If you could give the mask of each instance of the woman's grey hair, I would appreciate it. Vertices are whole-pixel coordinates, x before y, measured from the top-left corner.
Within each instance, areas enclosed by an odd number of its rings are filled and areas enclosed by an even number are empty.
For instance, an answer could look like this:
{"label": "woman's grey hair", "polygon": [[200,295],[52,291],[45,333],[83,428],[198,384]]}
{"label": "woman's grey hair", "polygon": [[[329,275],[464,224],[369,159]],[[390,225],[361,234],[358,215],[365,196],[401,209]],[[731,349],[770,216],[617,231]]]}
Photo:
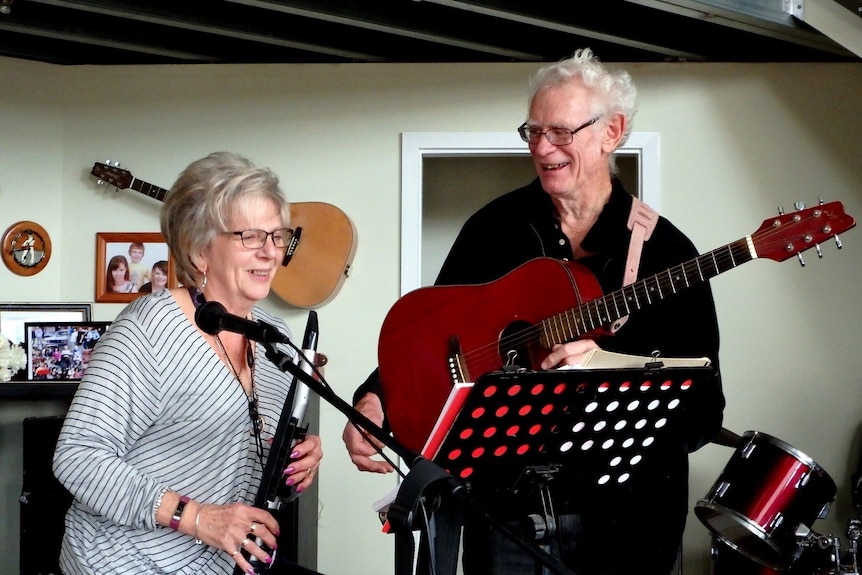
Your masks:
{"label": "woman's grey hair", "polygon": [[625,131],[619,145],[624,144],[630,135],[633,118],[637,111],[637,90],[629,74],[624,71],[611,71],[604,66],[588,47],[576,51],[571,57],[546,66],[537,71],[530,80],[529,85],[529,105],[537,93],[546,89],[560,87],[574,80],[578,81],[591,90],[594,96],[591,106],[593,116],[621,114],[625,119]]}
{"label": "woman's grey hair", "polygon": [[161,231],[171,251],[178,281],[185,286],[199,285],[201,274],[195,263],[196,256],[204,251],[219,233],[234,231],[228,227],[234,215],[242,214],[252,204],[251,200],[269,200],[279,208],[284,227],[290,224],[290,205],[280,187],[278,178],[270,169],[257,167],[245,157],[229,152],[215,152],[190,164],[180,175],[169,192],[161,212]]}

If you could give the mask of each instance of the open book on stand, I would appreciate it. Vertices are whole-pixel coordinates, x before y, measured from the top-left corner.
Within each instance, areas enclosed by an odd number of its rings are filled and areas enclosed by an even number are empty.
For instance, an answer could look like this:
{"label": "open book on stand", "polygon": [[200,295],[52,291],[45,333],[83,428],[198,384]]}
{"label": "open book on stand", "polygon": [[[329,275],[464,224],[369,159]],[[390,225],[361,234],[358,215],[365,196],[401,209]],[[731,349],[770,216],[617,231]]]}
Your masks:
{"label": "open book on stand", "polygon": [[[712,361],[706,357],[681,358],[677,357],[662,357],[658,354],[646,356],[619,353],[596,348],[588,352],[580,364],[572,366],[562,366],[560,370],[571,369],[654,369],[688,367],[709,367]],[[430,460],[434,459],[467,399],[473,386],[473,382],[463,382],[454,385],[421,452],[422,457]],[[384,497],[374,502],[373,509],[383,516],[396,498],[400,484]],[[384,523],[383,531],[388,533],[388,523]]]}
{"label": "open book on stand", "polygon": [[711,365],[711,360],[706,357],[693,357],[689,358],[671,357],[663,357],[656,353],[650,356],[633,355],[609,351],[599,348],[589,350],[580,364],[573,366],[564,366],[558,369],[631,369],[673,367],[706,367]]}

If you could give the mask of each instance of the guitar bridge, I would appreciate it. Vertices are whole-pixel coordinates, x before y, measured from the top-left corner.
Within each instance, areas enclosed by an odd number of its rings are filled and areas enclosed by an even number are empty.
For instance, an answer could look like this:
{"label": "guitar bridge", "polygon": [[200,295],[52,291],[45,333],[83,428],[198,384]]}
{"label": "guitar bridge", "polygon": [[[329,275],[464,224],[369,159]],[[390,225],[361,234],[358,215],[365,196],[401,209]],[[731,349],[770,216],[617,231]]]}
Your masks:
{"label": "guitar bridge", "polygon": [[451,336],[449,340],[449,352],[447,359],[449,369],[450,379],[452,384],[468,382],[469,375],[467,371],[459,340],[457,336]]}
{"label": "guitar bridge", "polygon": [[302,227],[297,227],[294,232],[293,236],[286,250],[282,263],[281,262],[282,267],[286,267],[290,262],[297,249],[301,237],[302,231]]}

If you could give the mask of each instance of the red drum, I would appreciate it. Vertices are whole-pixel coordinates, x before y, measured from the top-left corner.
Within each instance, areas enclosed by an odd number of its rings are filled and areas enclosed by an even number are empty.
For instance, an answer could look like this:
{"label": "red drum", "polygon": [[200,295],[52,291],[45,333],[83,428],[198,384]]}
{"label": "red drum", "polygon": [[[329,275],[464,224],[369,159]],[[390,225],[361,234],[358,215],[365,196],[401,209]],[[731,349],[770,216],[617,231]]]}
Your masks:
{"label": "red drum", "polygon": [[783,441],[757,431],[748,431],[742,435],[739,446],[708,494],[695,505],[695,514],[717,538],[750,559],[770,568],[784,570],[790,565],[797,547],[796,533],[801,524],[809,531],[814,520],[826,517],[837,492],[836,485],[826,472],[810,458]]}

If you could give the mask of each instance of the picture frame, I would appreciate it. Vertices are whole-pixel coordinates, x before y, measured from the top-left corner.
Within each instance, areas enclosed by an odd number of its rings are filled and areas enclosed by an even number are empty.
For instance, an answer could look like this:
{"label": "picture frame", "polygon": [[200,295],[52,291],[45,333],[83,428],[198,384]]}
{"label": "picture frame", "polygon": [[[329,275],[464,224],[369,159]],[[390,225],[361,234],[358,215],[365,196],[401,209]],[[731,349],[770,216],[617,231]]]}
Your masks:
{"label": "picture frame", "polygon": [[[92,308],[91,303],[10,303],[0,302],[0,331],[9,341],[21,346],[25,346],[25,324],[36,322],[87,322],[91,320]],[[26,380],[23,370],[13,377],[13,381]]]}
{"label": "picture frame", "polygon": [[[166,288],[172,288],[178,285],[168,247],[161,233],[97,233],[96,254],[95,301],[99,303],[128,303],[150,291],[146,291],[148,286],[159,285],[150,281],[154,275],[162,279],[166,271],[167,279]],[[126,273],[118,272],[124,268]]]}
{"label": "picture frame", "polygon": [[81,322],[26,322],[25,327],[25,347],[27,355],[27,364],[26,373],[28,381],[35,382],[80,381],[89,362],[90,355],[97,342],[110,326],[110,322],[79,321]]}
{"label": "picture frame", "polygon": [[[25,327],[26,323],[43,322],[77,323],[90,321],[92,314],[92,304],[87,302],[39,303],[24,303],[0,302],[0,331],[9,339],[26,350],[26,342]],[[12,377],[11,381],[0,384],[0,398],[9,399],[44,399],[53,398],[66,399],[73,395],[77,387],[77,382],[32,382],[27,379],[27,371],[26,367]]]}

